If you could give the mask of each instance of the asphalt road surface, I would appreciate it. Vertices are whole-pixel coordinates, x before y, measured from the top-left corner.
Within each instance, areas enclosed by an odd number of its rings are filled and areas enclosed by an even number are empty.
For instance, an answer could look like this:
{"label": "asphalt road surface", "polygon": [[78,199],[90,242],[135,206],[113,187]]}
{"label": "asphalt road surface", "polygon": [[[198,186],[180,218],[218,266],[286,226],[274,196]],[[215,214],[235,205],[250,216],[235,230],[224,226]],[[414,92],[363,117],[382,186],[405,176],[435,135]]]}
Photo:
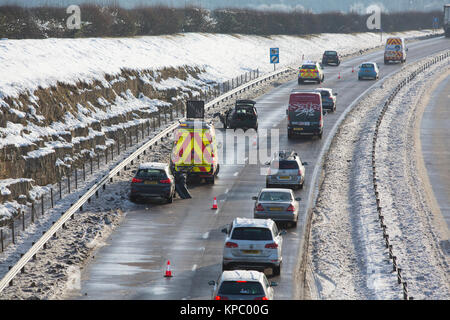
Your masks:
{"label": "asphalt road surface", "polygon": [[420,136],[423,156],[428,175],[432,186],[435,197],[448,227],[450,227],[450,139],[449,141],[450,133],[450,75],[442,81],[431,94],[430,102],[426,108],[422,118]]}
{"label": "asphalt road surface", "polygon": [[[136,204],[129,210],[123,223],[110,238],[107,245],[96,252],[94,260],[85,269],[81,283],[80,295],[71,299],[126,300],[154,299],[158,300],[211,299],[211,289],[207,282],[220,277],[224,234],[219,231],[236,217],[253,217],[253,203],[251,199],[265,184],[265,177],[261,173],[261,168],[266,168],[263,163],[232,164],[222,165],[215,185],[198,185],[190,188],[193,199],[183,200],[177,199],[171,204]],[[375,81],[357,81],[356,66],[365,61],[374,61],[380,65],[381,77],[401,69],[401,64],[384,65],[382,50],[345,61],[339,67],[325,66],[325,82],[320,86],[332,88],[338,95],[337,111],[324,117],[324,138],[308,138],[288,141],[286,129],[286,109],[290,90],[299,87],[296,80],[280,85],[270,92],[256,99],[259,116],[259,131],[279,129],[280,148],[295,149],[303,161],[307,161],[305,188],[295,193],[302,198],[298,228],[287,228],[288,233],[284,236],[283,251],[283,263],[280,276],[272,277],[268,271],[269,280],[278,282],[275,292],[275,299],[299,299],[297,284],[293,281],[302,251],[306,212],[306,201],[311,185],[311,175],[330,129],[345,109],[368,88],[373,85]],[[438,38],[410,44],[406,63],[411,63],[449,47],[450,39]],[[171,263],[172,278],[163,278],[168,259]],[[236,150],[236,160],[250,158],[248,152],[242,153]],[[219,210],[211,210],[214,196],[218,201]],[[301,88],[315,88],[317,84],[303,84]],[[250,140],[249,149],[255,148]],[[231,149],[225,153],[230,157]],[[337,79],[340,71],[341,79]]]}

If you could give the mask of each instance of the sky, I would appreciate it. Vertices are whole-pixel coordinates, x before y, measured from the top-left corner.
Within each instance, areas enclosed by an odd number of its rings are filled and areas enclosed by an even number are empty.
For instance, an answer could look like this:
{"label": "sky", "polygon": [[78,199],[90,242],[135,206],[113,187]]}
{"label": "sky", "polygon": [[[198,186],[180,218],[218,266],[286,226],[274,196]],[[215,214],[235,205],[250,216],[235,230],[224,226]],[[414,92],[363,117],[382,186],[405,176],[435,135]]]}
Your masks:
{"label": "sky", "polygon": [[426,11],[435,9],[442,10],[443,5],[449,0],[244,0],[146,0],[0,0],[0,5],[5,4],[17,4],[25,6],[40,6],[44,5],[57,6],[68,6],[72,4],[79,4],[87,2],[102,5],[117,4],[125,8],[131,8],[142,5],[147,5],[164,4],[171,7],[183,7],[186,5],[191,5],[208,9],[231,7],[249,8],[263,10],[282,10],[287,11],[307,9],[313,12],[336,11],[340,11],[347,12],[351,10],[363,13],[368,6],[372,4],[377,4],[386,11],[394,11],[415,10]]}

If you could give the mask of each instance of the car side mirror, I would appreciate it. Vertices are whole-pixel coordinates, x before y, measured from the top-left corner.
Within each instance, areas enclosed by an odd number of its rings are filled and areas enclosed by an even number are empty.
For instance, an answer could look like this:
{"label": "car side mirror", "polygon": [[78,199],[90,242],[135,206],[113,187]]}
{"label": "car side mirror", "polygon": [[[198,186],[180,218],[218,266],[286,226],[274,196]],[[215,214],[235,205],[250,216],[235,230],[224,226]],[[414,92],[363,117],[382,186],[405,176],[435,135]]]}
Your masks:
{"label": "car side mirror", "polygon": [[308,162],[303,162],[302,164],[305,166],[306,165],[308,165]]}
{"label": "car side mirror", "polygon": [[327,115],[327,111],[325,110],[323,110],[323,115]]}
{"label": "car side mirror", "polygon": [[252,199],[253,200],[257,200],[259,198],[257,196],[253,196]]}
{"label": "car side mirror", "polygon": [[283,229],[283,231],[282,229],[279,233],[279,235],[283,235],[287,234],[287,231]]}
{"label": "car side mirror", "polygon": [[408,48],[406,48],[406,51],[408,51]]}
{"label": "car side mirror", "polygon": [[223,233],[228,234],[228,229],[226,228],[224,228],[220,231]]}
{"label": "car side mirror", "polygon": [[338,93],[333,94],[336,96],[338,96]]}
{"label": "car side mirror", "polygon": [[277,282],[273,282],[273,280],[270,284],[271,287],[273,287],[277,286]]}
{"label": "car side mirror", "polygon": [[297,201],[301,201],[301,197],[296,197],[295,200]]}
{"label": "car side mirror", "polygon": [[266,162],[265,161],[265,165],[270,165],[270,161]]}
{"label": "car side mirror", "polygon": [[208,285],[215,285],[215,281],[214,280],[210,280],[209,282],[208,280]]}
{"label": "car side mirror", "polygon": [[288,115],[288,110],[286,110],[286,115]]}

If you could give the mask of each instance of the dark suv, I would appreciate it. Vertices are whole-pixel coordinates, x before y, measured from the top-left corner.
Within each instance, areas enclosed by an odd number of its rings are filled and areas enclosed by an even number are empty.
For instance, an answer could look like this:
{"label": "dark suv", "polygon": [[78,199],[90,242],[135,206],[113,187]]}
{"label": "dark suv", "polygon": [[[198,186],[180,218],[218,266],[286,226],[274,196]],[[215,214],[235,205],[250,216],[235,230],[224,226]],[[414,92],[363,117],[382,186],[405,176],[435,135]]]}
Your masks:
{"label": "dark suv", "polygon": [[241,128],[245,130],[252,128],[257,131],[258,127],[258,116],[257,111],[255,107],[256,102],[252,100],[237,100],[234,109],[230,109],[222,114],[218,113],[214,115],[219,117],[219,118],[223,124],[225,129],[227,128],[236,129]]}
{"label": "dark suv", "polygon": [[135,172],[135,176],[131,181],[130,200],[134,202],[139,198],[161,198],[166,199],[168,203],[172,203],[175,192],[175,181],[168,164],[164,163],[144,163],[139,165],[139,169]]}
{"label": "dark suv", "polygon": [[340,64],[340,58],[339,54],[335,51],[326,51],[323,54],[322,63],[323,65],[336,64],[338,67]]}

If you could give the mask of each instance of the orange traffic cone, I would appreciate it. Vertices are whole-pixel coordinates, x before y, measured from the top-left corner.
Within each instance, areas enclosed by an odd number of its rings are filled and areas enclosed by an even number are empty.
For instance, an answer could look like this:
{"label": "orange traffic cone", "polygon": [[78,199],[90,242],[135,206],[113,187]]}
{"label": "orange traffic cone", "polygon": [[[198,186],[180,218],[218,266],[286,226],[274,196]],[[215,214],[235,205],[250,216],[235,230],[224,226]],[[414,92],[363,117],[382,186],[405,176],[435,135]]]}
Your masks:
{"label": "orange traffic cone", "polygon": [[341,79],[341,76],[339,71],[338,79]]}
{"label": "orange traffic cone", "polygon": [[217,201],[216,197],[214,197],[212,209],[216,210],[217,208],[218,210]]}
{"label": "orange traffic cone", "polygon": [[354,73],[354,67],[352,65],[352,73]]}
{"label": "orange traffic cone", "polygon": [[168,260],[166,269],[164,277],[172,277],[172,273],[170,269],[170,260]]}

